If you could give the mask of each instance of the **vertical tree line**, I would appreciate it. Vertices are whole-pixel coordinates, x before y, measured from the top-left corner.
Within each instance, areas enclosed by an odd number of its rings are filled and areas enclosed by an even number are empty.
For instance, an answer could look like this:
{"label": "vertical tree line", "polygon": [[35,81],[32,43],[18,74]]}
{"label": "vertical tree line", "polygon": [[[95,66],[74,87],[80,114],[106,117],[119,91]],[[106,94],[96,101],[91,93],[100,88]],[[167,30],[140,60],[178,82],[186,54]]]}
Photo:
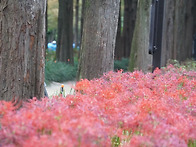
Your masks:
{"label": "vertical tree line", "polygon": [[[58,5],[58,34],[53,33],[52,38],[48,37],[48,41],[58,36],[57,43],[56,57],[58,61],[65,62],[74,65],[73,39],[76,45],[80,43],[79,73],[78,79],[84,78],[91,79],[100,77],[103,73],[113,69],[114,59],[120,59],[125,57],[130,59],[129,70],[139,69],[145,71],[149,71],[152,65],[152,56],[148,54],[150,27],[150,15],[152,0],[99,0],[49,0],[48,2]],[[45,45],[46,15],[46,0],[36,0],[32,1],[28,0],[13,1],[5,0],[0,0],[0,99],[11,100],[13,97],[22,99],[36,97],[43,97],[44,85],[44,71]],[[193,43],[193,39],[196,32],[196,10],[196,2],[193,0],[167,0],[164,4],[163,33],[162,38],[161,66],[165,66],[169,58],[183,61],[192,57]],[[52,24],[57,22],[57,16],[52,19],[48,15],[47,19],[50,24],[47,28],[54,28],[54,33],[56,28]],[[75,8],[75,13],[72,12]]]}
{"label": "vertical tree line", "polygon": [[[181,0],[180,1],[174,0],[167,0],[164,4],[163,30],[162,41],[161,64],[161,66],[165,66],[169,58],[170,59],[174,59],[180,61],[180,62],[192,57],[192,50],[194,29],[195,15],[194,17],[196,3],[194,1],[190,0],[185,1]],[[131,54],[129,66],[129,70],[133,71],[135,68],[140,69],[144,71],[148,71],[152,62],[151,58],[148,53],[149,33],[149,21],[151,16],[149,16],[150,7],[153,0],[147,1],[138,1],[138,5],[137,12],[136,21],[132,43],[131,50]]]}
{"label": "vertical tree line", "polygon": [[133,36],[133,32],[135,27],[136,16],[137,6],[137,0],[121,0],[121,6],[119,10],[118,27],[116,40],[115,53],[115,59],[119,60],[123,58],[128,58],[130,57],[131,45]]}
{"label": "vertical tree line", "polygon": [[192,2],[192,0],[183,1],[183,0],[178,1],[168,0],[169,1],[165,1],[165,9],[168,10],[164,12],[163,34],[163,38],[162,43],[163,43],[162,48],[163,48],[162,53],[162,65],[163,67],[166,63],[168,59],[175,59],[179,61],[183,61],[187,59],[192,57],[192,46],[194,31],[194,26],[193,19],[194,15],[193,14],[194,6]]}

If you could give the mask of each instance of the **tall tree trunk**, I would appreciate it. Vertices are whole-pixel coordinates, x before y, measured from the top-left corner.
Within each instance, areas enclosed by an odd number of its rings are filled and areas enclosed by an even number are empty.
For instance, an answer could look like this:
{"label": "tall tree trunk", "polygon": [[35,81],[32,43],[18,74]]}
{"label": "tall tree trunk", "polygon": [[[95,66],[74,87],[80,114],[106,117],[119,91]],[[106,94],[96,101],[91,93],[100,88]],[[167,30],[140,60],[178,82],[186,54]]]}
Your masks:
{"label": "tall tree trunk", "polygon": [[39,98],[44,96],[44,78],[45,40],[45,20],[46,4],[46,0],[33,0],[22,0],[18,1],[10,0],[1,0],[0,3],[0,100],[10,100],[13,98],[21,99],[25,99],[35,97]]}
{"label": "tall tree trunk", "polygon": [[85,9],[83,32],[81,52],[80,58],[79,69],[79,79],[84,78],[91,79],[100,77],[103,73],[113,70],[114,62],[114,53],[115,43],[117,28],[118,20],[119,6],[120,0],[100,0],[102,1],[94,0],[86,0]]}
{"label": "tall tree trunk", "polygon": [[58,23],[58,36],[57,45],[56,56],[58,61],[64,62],[72,64],[74,63],[73,54],[73,45],[72,47],[73,41],[73,1],[71,0],[59,0],[59,6]]}
{"label": "tall tree trunk", "polygon": [[123,57],[124,51],[122,47],[122,43],[121,30],[121,1],[120,1],[119,16],[118,21],[118,25],[116,38],[115,53],[114,55],[115,59],[119,60]]}
{"label": "tall tree trunk", "polygon": [[123,36],[122,34],[123,38],[123,43],[124,53],[124,57],[129,57],[130,55],[131,48],[131,44],[133,36],[133,34],[135,26],[136,17],[137,7],[137,1],[139,0],[124,0],[124,15]]}
{"label": "tall tree trunk", "polygon": [[149,14],[151,2],[151,0],[147,0],[143,1],[138,1],[137,12],[137,16],[136,21],[133,38],[132,40],[131,51],[129,67],[130,72],[131,70],[132,72],[135,68],[139,70],[143,70],[145,72],[151,70],[152,66],[152,56],[148,54],[149,40],[149,33],[150,29],[149,22],[150,18]]}
{"label": "tall tree trunk", "polygon": [[75,8],[76,12],[75,17],[75,46],[77,49],[79,39],[79,35],[78,30],[79,30],[78,26],[79,20],[79,0],[76,0],[76,4]]}
{"label": "tall tree trunk", "polygon": [[48,0],[46,0],[46,7],[45,20],[45,30],[46,34],[45,38],[46,40],[45,41],[45,45],[47,49],[48,39],[48,34],[47,36],[48,30]]}
{"label": "tall tree trunk", "polygon": [[193,7],[192,8],[193,23],[193,48],[192,46],[193,50],[193,52],[192,50],[193,54],[193,59],[196,60],[196,1],[194,0],[192,0]]}
{"label": "tall tree trunk", "polygon": [[193,6],[191,10],[192,10],[193,22],[193,34],[196,34],[196,1],[194,0],[192,0],[192,6]]}
{"label": "tall tree trunk", "polygon": [[81,47],[82,41],[83,27],[84,18],[85,4],[86,0],[82,0],[82,4],[81,17],[81,22],[80,35],[80,49]]}
{"label": "tall tree trunk", "polygon": [[186,0],[188,1],[180,0],[176,1],[172,0],[167,0],[165,3],[165,12],[164,16],[163,33],[162,54],[162,66],[166,65],[168,59],[175,59],[179,61],[183,61],[188,58],[191,58],[192,53],[192,49],[193,29],[193,18],[191,10],[192,10],[192,0]]}
{"label": "tall tree trunk", "polygon": [[[81,50],[82,40],[83,28],[84,16],[84,12],[85,4],[86,0],[81,0],[82,2],[81,15],[80,22],[81,20],[80,31],[80,42],[79,47],[80,49],[78,55],[78,62],[81,62],[79,61],[80,59]],[[79,71],[77,74],[77,79],[79,79]]]}

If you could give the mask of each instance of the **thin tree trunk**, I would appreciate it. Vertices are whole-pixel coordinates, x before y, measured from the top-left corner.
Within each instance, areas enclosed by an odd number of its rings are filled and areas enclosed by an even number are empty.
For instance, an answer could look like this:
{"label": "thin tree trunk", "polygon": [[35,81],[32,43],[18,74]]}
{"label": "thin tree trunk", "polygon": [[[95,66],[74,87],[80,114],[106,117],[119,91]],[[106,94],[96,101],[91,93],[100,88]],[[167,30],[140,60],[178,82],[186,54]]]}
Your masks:
{"label": "thin tree trunk", "polygon": [[73,65],[74,61],[73,56],[73,45],[72,47],[73,41],[73,1],[69,0],[59,0],[59,7],[58,24],[58,36],[57,45],[56,56],[58,61],[69,63]]}
{"label": "thin tree trunk", "polygon": [[129,57],[130,55],[131,48],[131,44],[133,36],[133,34],[135,26],[136,17],[137,7],[137,1],[139,0],[124,0],[124,20],[123,33],[122,37],[123,35],[123,43],[124,53],[124,57]]}
{"label": "thin tree trunk", "polygon": [[35,1],[27,0],[14,1],[8,0],[1,0],[0,3],[0,100],[11,100],[12,98],[21,99],[25,99],[35,97],[40,98],[44,96],[44,76],[45,42],[45,20],[46,4],[46,0],[38,1],[40,0],[33,0]]}
{"label": "thin tree trunk", "polygon": [[46,8],[45,21],[45,26],[46,32],[45,30],[46,34],[46,38],[45,45],[47,49],[48,39],[48,34],[47,36],[48,29],[48,0],[46,0]]}
{"label": "thin tree trunk", "polygon": [[91,0],[87,0],[85,4],[85,11],[83,29],[82,43],[80,60],[79,69],[79,79],[84,78],[91,79],[100,77],[103,73],[113,70],[114,62],[114,52],[116,35],[117,31],[119,7],[120,0],[105,0],[99,1]]}
{"label": "thin tree trunk", "polygon": [[121,32],[121,1],[120,4],[119,12],[118,25],[116,38],[115,53],[114,55],[115,59],[119,60],[123,57],[124,51],[122,47],[122,43]]}
{"label": "thin tree trunk", "polygon": [[[78,55],[78,60],[79,64],[80,62],[81,48],[82,42],[83,27],[84,18],[84,14],[85,2],[87,0],[82,0],[82,4],[81,13],[81,17],[80,22],[81,20],[80,31],[80,42],[79,47],[80,49]],[[76,78],[79,79],[79,73],[78,71],[77,76]]]}
{"label": "thin tree trunk", "polygon": [[76,4],[75,8],[76,12],[75,17],[75,39],[76,37],[75,42],[75,46],[77,49],[79,39],[78,28],[79,30],[78,26],[79,20],[78,22],[79,18],[79,0],[76,0]]}
{"label": "thin tree trunk", "polygon": [[81,28],[80,33],[80,47],[81,49],[82,39],[83,29],[84,15],[85,1],[87,0],[82,0],[82,8],[81,12],[82,10],[81,15],[81,26],[80,30]]}

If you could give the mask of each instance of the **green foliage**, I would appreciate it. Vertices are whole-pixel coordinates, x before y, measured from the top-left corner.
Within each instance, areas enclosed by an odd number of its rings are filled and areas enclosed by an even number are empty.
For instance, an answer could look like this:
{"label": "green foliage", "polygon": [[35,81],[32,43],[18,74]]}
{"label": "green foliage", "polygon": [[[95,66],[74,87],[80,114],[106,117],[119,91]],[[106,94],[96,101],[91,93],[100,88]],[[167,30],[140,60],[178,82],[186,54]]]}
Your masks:
{"label": "green foliage", "polygon": [[123,58],[120,60],[115,60],[114,63],[114,70],[116,71],[122,69],[124,70],[122,71],[127,71],[128,69],[129,59],[127,58]]}
{"label": "green foliage", "polygon": [[112,147],[118,147],[120,144],[120,138],[118,136],[114,136],[113,138],[112,136]]}
{"label": "green foliage", "polygon": [[[75,79],[77,71],[78,63],[78,58],[76,57],[74,57],[74,66],[68,65],[64,63],[58,62],[56,62],[56,55],[55,51],[46,51],[46,56],[45,73],[45,80],[48,85],[51,81],[62,82],[63,82]],[[114,63],[114,70],[116,71],[122,69],[124,70],[122,71],[127,71],[129,59],[127,58],[123,58],[120,60],[115,60]]]}
{"label": "green foliage", "polygon": [[45,81],[47,84],[51,82],[52,81],[59,82],[63,82],[73,80],[75,79],[77,70],[76,66],[71,66],[71,65],[60,62],[46,61],[45,66]]}
{"label": "green foliage", "polygon": [[194,140],[190,139],[188,142],[188,147],[196,147],[196,140]]}
{"label": "green foliage", "polygon": [[45,80],[46,84],[48,84],[53,81],[58,82],[63,82],[67,81],[74,80],[76,76],[78,63],[77,58],[76,56],[74,59],[74,66],[61,62],[57,62],[56,59],[56,52],[54,51],[48,51],[47,49],[46,53],[46,57],[45,70]]}
{"label": "green foliage", "polygon": [[175,60],[169,60],[168,63],[168,65],[171,64],[175,66],[176,68],[180,68],[184,69],[188,71],[196,71],[196,61],[192,60],[187,60],[183,62],[180,63],[179,61]]}
{"label": "green foliage", "polygon": [[46,60],[49,61],[55,61],[56,59],[56,51],[50,51],[46,50]]}
{"label": "green foliage", "polygon": [[50,30],[57,29],[58,15],[58,0],[48,0],[48,30]]}

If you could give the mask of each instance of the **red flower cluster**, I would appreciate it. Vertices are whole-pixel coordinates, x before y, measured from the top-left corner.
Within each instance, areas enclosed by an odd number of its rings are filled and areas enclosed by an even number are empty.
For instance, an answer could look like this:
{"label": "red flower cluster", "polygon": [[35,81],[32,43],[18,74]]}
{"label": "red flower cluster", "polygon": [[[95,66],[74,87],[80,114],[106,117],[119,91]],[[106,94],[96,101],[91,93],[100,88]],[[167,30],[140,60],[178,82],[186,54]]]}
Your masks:
{"label": "red flower cluster", "polygon": [[95,146],[183,146],[187,146],[191,144],[196,145],[196,72],[192,71],[187,71],[169,66],[167,68],[160,70],[157,69],[154,73],[145,74],[138,71],[132,73],[112,72],[107,73],[99,79],[91,80],[82,80],[76,84],[75,91],[77,92],[73,95],[69,95],[65,98],[56,96],[51,99],[44,98],[40,102],[34,98],[28,103],[23,104],[23,107],[15,112],[11,103],[2,101],[0,103],[0,146],[24,146],[33,147],[74,146],[90,147]]}

